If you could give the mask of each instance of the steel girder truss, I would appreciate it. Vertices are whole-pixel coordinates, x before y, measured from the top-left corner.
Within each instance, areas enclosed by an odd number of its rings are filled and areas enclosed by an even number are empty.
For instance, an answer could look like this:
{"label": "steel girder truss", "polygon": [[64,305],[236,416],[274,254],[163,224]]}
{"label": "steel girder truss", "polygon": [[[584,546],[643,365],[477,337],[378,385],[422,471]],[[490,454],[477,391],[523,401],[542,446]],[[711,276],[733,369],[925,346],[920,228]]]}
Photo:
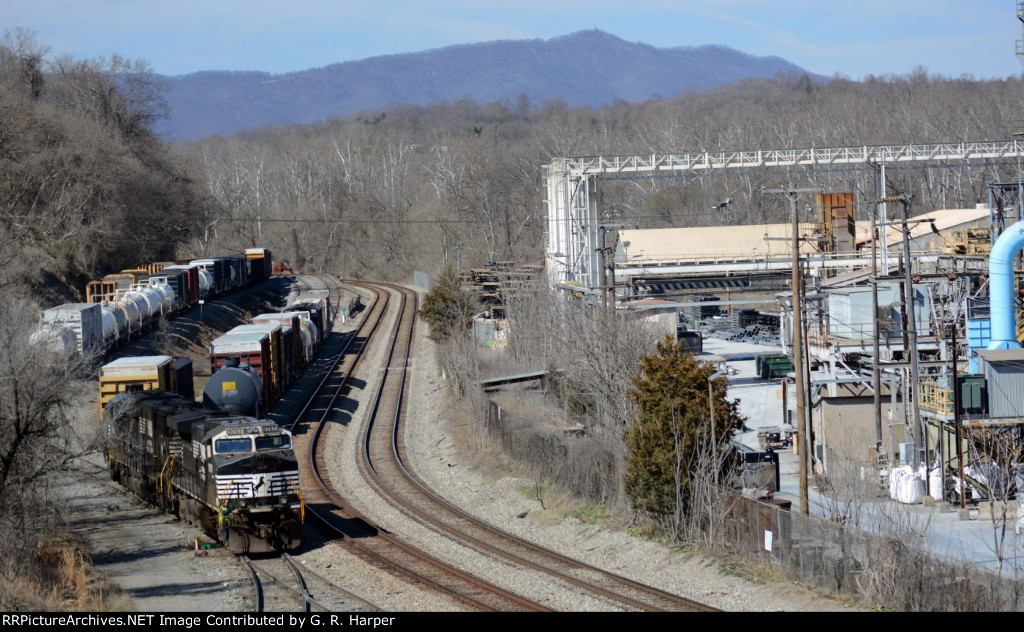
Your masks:
{"label": "steel girder truss", "polygon": [[598,180],[602,177],[649,177],[653,175],[733,169],[738,171],[774,167],[843,165],[879,165],[914,162],[949,162],[967,164],[974,160],[1011,158],[1024,155],[1024,143],[1017,140],[949,143],[848,147],[655,154],[624,156],[599,156],[560,158],[542,168],[547,220],[547,270],[551,282],[578,284],[588,289],[599,289],[602,284],[600,248],[601,244]]}

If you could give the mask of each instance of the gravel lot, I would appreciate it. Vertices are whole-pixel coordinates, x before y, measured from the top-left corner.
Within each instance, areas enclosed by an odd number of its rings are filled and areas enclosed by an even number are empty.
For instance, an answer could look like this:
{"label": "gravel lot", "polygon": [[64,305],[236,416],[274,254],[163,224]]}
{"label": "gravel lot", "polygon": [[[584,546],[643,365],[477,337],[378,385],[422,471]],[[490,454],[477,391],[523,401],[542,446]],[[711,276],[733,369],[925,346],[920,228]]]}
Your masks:
{"label": "gravel lot", "polygon": [[[674,552],[656,543],[633,538],[621,531],[601,528],[570,518],[555,520],[522,490],[534,489],[534,480],[509,475],[496,479],[461,463],[447,411],[448,397],[424,327],[420,328],[413,370],[411,416],[407,425],[407,442],[417,472],[437,490],[472,513],[501,528],[588,563],[725,610],[738,611],[813,611],[846,610],[841,603],[788,583],[761,584],[724,572],[719,561]],[[82,476],[70,495],[72,527],[85,541],[96,565],[132,593],[138,611],[252,611],[247,572],[234,557],[217,547],[195,553],[195,539],[203,534],[90,477]],[[583,601],[570,589],[512,568],[446,542],[387,508],[378,507],[365,493],[363,482],[343,464],[353,461],[355,436],[365,406],[357,406],[348,424],[338,424],[331,436],[338,475],[378,525],[426,548],[444,549],[451,558],[498,582],[513,577],[516,589],[541,597],[555,609],[572,611],[607,610],[609,606]],[[310,566],[392,612],[458,610],[452,603],[401,582],[322,542],[307,540],[297,556]],[[363,375],[368,393],[377,376],[372,370]]]}

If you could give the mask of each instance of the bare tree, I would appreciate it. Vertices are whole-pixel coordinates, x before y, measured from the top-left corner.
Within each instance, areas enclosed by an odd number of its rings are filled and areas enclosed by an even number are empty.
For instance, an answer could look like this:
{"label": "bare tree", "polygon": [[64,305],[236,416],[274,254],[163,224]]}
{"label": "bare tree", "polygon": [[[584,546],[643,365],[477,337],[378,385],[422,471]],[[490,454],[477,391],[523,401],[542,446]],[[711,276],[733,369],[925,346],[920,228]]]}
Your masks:
{"label": "bare tree", "polygon": [[6,31],[0,44],[0,76],[4,77],[3,83],[10,89],[18,89],[34,101],[40,98],[45,82],[45,58],[50,49],[38,43],[34,31],[18,26],[13,31]]}
{"label": "bare tree", "polygon": [[42,485],[47,478],[66,470],[72,459],[95,448],[96,437],[76,432],[74,415],[82,409],[77,404],[80,395],[82,362],[63,357],[32,338],[38,311],[36,306],[20,297],[8,295],[0,306],[0,450],[0,539],[4,544],[0,572],[8,581],[31,568],[37,539],[59,513],[49,511]]}

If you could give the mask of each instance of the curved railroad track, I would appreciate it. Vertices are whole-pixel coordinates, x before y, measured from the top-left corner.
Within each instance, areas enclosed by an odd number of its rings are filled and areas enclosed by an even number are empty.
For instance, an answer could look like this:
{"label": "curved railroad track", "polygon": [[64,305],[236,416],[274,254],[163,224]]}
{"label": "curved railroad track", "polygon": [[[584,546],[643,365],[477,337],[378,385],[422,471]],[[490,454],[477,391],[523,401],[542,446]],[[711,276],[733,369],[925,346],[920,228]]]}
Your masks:
{"label": "curved railroad track", "polygon": [[399,324],[394,329],[387,365],[371,414],[360,459],[365,478],[402,508],[447,537],[458,540],[486,554],[500,556],[526,568],[545,573],[607,602],[610,607],[644,610],[711,610],[715,608],[612,574],[518,538],[474,517],[443,499],[412,471],[404,444],[403,425],[406,421],[407,381],[416,311],[416,292],[396,286],[383,286],[401,295],[403,301],[413,305],[413,309],[403,309]]}
{"label": "curved railroad track", "polygon": [[[367,367],[367,373],[379,370],[381,377],[373,404],[375,420],[365,439],[367,472],[375,486],[393,498],[406,498],[403,511],[448,539],[519,568],[534,569],[576,585],[579,592],[602,596],[609,609],[688,609],[677,598],[622,596],[626,592],[618,586],[596,588],[576,575],[585,576],[603,572],[556,555],[564,562],[555,563],[542,561],[543,556],[554,554],[485,524],[451,506],[420,481],[407,465],[403,437],[405,382],[416,315],[415,293],[402,287],[379,284],[358,284],[377,295],[360,316],[357,330],[330,335],[317,358],[304,372],[305,386],[293,385],[292,407],[307,399],[302,393],[315,391],[319,394],[307,402],[300,413],[274,410],[270,416],[294,430],[297,456],[310,455],[300,474],[310,528],[314,523],[331,534],[331,546],[342,545],[372,565],[415,585],[442,593],[471,610],[545,610],[550,608],[475,577],[412,548],[354,512],[326,480],[321,483],[324,462],[329,460],[323,437],[331,426],[354,424],[353,406],[367,407],[367,403],[353,404],[350,377],[370,338],[391,337],[390,359],[381,367]],[[270,581],[283,596],[263,600],[260,610],[323,608],[334,610],[373,610],[376,606],[356,596],[343,597],[342,588],[325,586],[290,596],[278,585]],[[269,568],[288,558],[275,561],[264,559],[255,561],[263,577],[261,592],[272,575],[288,586],[293,571]],[[299,276],[296,283],[312,290],[341,288],[336,276]],[[388,313],[400,302],[402,314],[390,328]],[[502,576],[502,585],[515,580]]]}
{"label": "curved railroad track", "polygon": [[398,321],[392,329],[387,360],[368,417],[360,460],[364,479],[403,511],[445,536],[490,556],[498,556],[521,568],[544,573],[608,604],[609,609],[656,611],[709,611],[714,609],[689,599],[683,598],[582,563],[521,539],[480,520],[445,501],[410,470],[405,450],[403,426],[406,418],[407,380],[416,315],[417,297],[414,291],[399,286],[376,284],[398,294],[401,300]]}
{"label": "curved railroad track", "polygon": [[469,609],[489,611],[528,610],[542,610],[546,608],[480,579],[410,546],[374,526],[350,509],[328,480],[321,475],[324,460],[328,458],[322,438],[331,423],[345,423],[347,419],[343,397],[350,390],[349,377],[354,366],[361,356],[366,340],[377,331],[386,316],[390,296],[383,291],[365,310],[359,329],[352,335],[330,341],[321,356],[332,358],[331,366],[323,371],[316,392],[292,423],[296,454],[300,456],[300,472],[307,515],[342,545],[374,566],[385,569],[412,583],[447,595]]}

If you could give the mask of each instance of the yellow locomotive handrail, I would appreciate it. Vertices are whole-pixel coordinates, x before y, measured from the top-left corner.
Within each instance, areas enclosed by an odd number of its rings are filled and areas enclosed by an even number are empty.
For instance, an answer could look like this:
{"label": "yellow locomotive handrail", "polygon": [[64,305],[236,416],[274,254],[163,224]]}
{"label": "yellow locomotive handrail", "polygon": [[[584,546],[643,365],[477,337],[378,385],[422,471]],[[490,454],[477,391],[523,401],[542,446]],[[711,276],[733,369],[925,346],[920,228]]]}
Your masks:
{"label": "yellow locomotive handrail", "polygon": [[300,522],[304,524],[304,513],[305,509],[304,500],[301,492],[296,481],[289,478],[284,479],[291,485],[294,492],[299,499],[300,507]]}
{"label": "yellow locomotive handrail", "polygon": [[[157,492],[160,493],[169,492],[171,487],[170,482],[171,476],[176,455],[170,455],[165,461],[162,467],[159,475],[157,479]],[[165,478],[166,476],[166,489],[164,484]]]}

